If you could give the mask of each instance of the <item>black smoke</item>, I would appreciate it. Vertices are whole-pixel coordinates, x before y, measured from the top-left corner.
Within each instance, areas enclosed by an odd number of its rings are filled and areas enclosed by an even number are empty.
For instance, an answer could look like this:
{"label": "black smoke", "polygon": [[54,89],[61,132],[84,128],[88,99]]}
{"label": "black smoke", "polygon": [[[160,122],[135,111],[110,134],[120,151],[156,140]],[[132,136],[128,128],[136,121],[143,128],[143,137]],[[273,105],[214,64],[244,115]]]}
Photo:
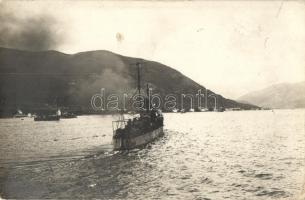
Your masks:
{"label": "black smoke", "polygon": [[56,48],[58,44],[62,43],[62,34],[58,28],[58,22],[53,16],[45,14],[39,15],[29,16],[25,18],[20,17],[17,11],[14,11],[3,3],[0,3],[0,46],[10,48],[14,48],[18,49],[36,51],[47,50]]}

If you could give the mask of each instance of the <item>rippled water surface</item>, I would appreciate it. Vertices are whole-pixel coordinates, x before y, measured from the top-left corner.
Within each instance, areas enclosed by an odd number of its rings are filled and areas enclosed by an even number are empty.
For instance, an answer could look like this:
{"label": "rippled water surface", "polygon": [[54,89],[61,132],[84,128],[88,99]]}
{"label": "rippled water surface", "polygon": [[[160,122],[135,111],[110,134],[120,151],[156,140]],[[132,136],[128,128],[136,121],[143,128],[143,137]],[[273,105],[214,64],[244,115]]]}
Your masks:
{"label": "rippled water surface", "polygon": [[304,110],[275,110],[273,111],[243,111],[216,113],[211,112],[205,113],[165,114],[165,136],[144,148],[126,152],[113,152],[111,148],[112,126],[111,122],[117,116],[81,116],[75,119],[64,119],[58,122],[35,122],[29,118],[23,119],[0,119],[0,195],[5,198],[79,198],[120,199],[199,199],[210,200],[226,199],[241,200],[290,199],[300,193],[304,179],[305,151]]}

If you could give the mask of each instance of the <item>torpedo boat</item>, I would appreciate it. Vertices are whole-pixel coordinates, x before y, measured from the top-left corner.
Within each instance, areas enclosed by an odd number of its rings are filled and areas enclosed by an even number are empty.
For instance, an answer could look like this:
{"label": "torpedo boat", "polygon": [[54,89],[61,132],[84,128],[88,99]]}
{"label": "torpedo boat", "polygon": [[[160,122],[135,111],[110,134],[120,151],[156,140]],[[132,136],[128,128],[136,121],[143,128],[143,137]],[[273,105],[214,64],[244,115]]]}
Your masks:
{"label": "torpedo boat", "polygon": [[[112,122],[113,131],[113,135],[112,142],[114,150],[128,150],[136,148],[143,146],[164,135],[163,128],[163,116],[161,110],[154,109],[150,109],[149,103],[150,105],[149,96],[149,89],[147,83],[147,90],[145,99],[146,105],[145,104],[146,110],[138,112],[136,116],[130,119],[125,119],[123,112],[120,116],[120,119]],[[141,95],[140,78],[140,63],[136,63],[138,71],[138,94]]]}

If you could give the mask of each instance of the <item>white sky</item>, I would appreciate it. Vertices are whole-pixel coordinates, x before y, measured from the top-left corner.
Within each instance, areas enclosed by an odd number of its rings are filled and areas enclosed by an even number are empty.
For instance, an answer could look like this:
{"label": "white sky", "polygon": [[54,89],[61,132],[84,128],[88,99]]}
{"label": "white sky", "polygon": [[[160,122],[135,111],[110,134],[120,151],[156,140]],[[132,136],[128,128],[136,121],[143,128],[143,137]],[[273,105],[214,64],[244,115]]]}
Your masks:
{"label": "white sky", "polygon": [[[275,83],[286,82],[295,82],[305,80],[305,1],[247,1],[203,1],[147,2],[139,1],[135,2],[123,1],[108,2],[102,1],[20,1],[6,2],[21,16],[29,16],[48,12],[59,20],[58,31],[63,32],[66,38],[57,50],[68,53],[73,53],[83,51],[104,49],[128,56],[139,57],[160,62],[178,70],[195,81],[229,98],[236,98],[250,91],[260,89]],[[122,34],[122,39],[118,42],[117,33]]]}

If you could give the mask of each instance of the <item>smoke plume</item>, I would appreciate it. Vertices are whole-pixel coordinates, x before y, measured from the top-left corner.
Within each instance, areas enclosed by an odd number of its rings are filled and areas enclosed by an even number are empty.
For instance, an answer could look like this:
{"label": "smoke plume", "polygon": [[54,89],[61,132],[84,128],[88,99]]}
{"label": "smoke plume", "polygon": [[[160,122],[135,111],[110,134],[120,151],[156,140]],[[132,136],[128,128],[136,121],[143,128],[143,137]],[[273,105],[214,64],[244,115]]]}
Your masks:
{"label": "smoke plume", "polygon": [[26,18],[19,16],[17,11],[14,12],[13,9],[9,9],[4,3],[0,3],[0,46],[10,48],[14,48],[18,49],[36,51],[54,49],[58,44],[62,42],[62,35],[57,27],[57,20],[53,17],[49,15],[45,14],[26,17]]}

